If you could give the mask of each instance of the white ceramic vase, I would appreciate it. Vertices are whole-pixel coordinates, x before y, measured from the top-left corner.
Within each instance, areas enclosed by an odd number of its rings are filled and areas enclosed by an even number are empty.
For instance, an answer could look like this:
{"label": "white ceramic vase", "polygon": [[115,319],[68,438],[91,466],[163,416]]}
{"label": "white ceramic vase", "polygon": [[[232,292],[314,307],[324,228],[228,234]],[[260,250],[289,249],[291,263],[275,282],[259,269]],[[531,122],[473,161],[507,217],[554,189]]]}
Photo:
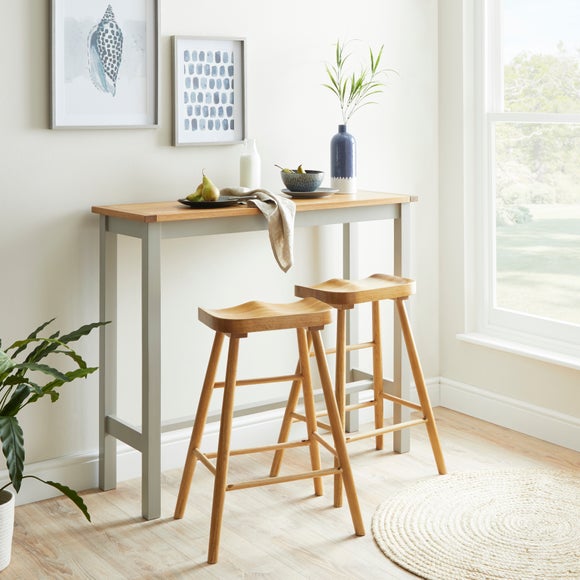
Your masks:
{"label": "white ceramic vase", "polygon": [[3,489],[0,493],[0,571],[5,569],[9,564],[11,559],[12,543],[14,524],[15,495],[10,492]]}

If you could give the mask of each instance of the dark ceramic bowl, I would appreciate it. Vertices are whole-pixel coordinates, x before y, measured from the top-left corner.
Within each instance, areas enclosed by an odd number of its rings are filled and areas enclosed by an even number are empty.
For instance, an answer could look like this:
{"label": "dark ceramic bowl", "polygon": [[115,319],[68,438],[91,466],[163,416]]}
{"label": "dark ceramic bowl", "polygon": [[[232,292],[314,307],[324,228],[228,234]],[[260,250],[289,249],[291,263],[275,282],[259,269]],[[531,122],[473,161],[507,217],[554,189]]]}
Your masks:
{"label": "dark ceramic bowl", "polygon": [[317,190],[320,186],[324,177],[324,172],[316,170],[306,170],[306,173],[286,172],[282,171],[280,172],[282,180],[287,189],[293,192],[311,192]]}

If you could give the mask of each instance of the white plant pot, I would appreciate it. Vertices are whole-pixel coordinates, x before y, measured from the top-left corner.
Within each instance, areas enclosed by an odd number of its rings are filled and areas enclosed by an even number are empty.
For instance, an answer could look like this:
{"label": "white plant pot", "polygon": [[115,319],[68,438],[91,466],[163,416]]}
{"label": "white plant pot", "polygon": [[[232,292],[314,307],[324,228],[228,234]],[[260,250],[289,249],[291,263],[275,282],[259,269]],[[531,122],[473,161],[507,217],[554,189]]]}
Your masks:
{"label": "white plant pot", "polygon": [[12,542],[14,523],[15,495],[3,489],[0,493],[0,571],[5,569],[9,565],[11,558]]}

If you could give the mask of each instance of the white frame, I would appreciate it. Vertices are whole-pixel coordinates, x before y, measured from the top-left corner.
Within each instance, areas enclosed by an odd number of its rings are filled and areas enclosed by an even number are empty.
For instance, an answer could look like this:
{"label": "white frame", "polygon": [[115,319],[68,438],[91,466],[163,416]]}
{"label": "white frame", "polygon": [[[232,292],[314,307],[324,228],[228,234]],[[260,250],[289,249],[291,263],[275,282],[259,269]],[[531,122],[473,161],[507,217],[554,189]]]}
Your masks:
{"label": "white frame", "polygon": [[473,278],[472,287],[474,291],[471,316],[471,329],[484,335],[565,355],[577,355],[580,338],[580,329],[575,325],[503,309],[494,304],[495,282],[495,199],[492,193],[495,189],[495,178],[493,153],[494,131],[496,123],[524,121],[539,123],[580,122],[580,115],[532,113],[503,113],[501,64],[497,39],[501,29],[499,0],[476,2],[473,17],[475,24],[474,46],[475,62],[475,158],[475,169],[477,177],[474,181],[474,265],[470,273]]}
{"label": "white frame", "polygon": [[[245,51],[245,38],[216,37],[173,36],[174,84],[174,146],[195,145],[224,145],[240,143],[246,138],[246,97],[245,82],[246,74]],[[211,63],[205,61],[205,56],[209,50],[212,59]],[[196,59],[202,52],[204,59],[203,63]],[[219,63],[214,62],[214,54],[221,59]],[[213,84],[211,89],[209,82],[220,83],[219,88]],[[213,97],[220,100],[209,102],[205,100]],[[227,62],[222,62],[222,53],[226,55]],[[192,60],[186,62],[186,57]]]}
{"label": "white frame", "polygon": [[[158,126],[158,21],[158,0],[105,0],[99,3],[92,0],[51,0],[52,18],[52,129],[101,128],[149,128]],[[96,71],[99,59],[89,54],[88,37],[104,16],[109,4],[112,8],[115,19],[123,34],[123,46],[118,75],[113,89],[103,81],[99,84],[92,80],[91,68]]]}

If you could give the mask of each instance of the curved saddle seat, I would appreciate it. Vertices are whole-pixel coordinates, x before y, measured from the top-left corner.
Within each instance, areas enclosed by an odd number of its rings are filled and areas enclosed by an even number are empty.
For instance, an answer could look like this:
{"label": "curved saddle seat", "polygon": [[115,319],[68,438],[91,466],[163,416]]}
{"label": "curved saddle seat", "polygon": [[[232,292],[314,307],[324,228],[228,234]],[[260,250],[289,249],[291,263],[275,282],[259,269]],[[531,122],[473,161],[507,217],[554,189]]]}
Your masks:
{"label": "curved saddle seat", "polygon": [[349,280],[333,278],[317,285],[309,286],[295,285],[295,295],[299,297],[312,297],[322,301],[336,308],[351,308],[360,303],[379,301],[387,299],[406,298],[415,293],[416,289],[416,284],[414,280],[385,274],[375,274],[361,280]]}
{"label": "curved saddle seat", "polygon": [[332,315],[331,310],[327,304],[313,298],[307,298],[296,302],[290,303],[276,304],[258,301],[251,301],[232,307],[212,310],[199,308],[198,313],[199,320],[213,330],[230,334],[244,335],[248,333],[302,327],[306,328],[315,327],[322,327],[331,322]]}

